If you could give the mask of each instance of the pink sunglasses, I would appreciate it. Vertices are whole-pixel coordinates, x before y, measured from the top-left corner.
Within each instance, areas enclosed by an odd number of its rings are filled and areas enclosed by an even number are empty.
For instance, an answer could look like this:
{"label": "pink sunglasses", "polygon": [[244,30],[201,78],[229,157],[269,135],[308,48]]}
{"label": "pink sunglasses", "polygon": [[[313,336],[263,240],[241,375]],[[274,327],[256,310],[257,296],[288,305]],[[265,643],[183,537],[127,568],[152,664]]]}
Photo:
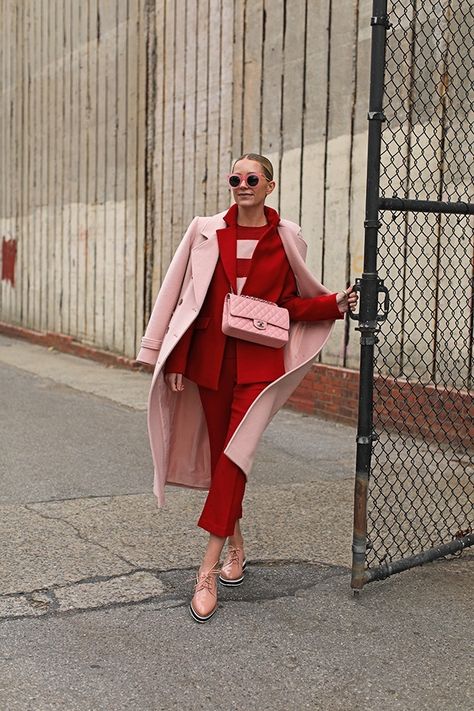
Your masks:
{"label": "pink sunglasses", "polygon": [[234,189],[239,188],[244,179],[248,187],[256,187],[260,181],[260,177],[263,177],[268,183],[269,180],[264,174],[260,173],[254,173],[252,172],[245,175],[234,173],[227,176],[227,180],[230,187]]}

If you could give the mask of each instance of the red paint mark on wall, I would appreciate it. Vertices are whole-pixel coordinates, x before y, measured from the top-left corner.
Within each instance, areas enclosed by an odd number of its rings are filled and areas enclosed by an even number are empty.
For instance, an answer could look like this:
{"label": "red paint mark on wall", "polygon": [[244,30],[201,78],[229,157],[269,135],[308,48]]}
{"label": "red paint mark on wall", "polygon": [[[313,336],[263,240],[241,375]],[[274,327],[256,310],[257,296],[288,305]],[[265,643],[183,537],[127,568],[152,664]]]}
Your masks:
{"label": "red paint mark on wall", "polygon": [[7,239],[3,236],[2,245],[2,270],[1,279],[3,280],[10,281],[13,286],[15,285],[15,268],[17,249],[17,243],[16,239]]}

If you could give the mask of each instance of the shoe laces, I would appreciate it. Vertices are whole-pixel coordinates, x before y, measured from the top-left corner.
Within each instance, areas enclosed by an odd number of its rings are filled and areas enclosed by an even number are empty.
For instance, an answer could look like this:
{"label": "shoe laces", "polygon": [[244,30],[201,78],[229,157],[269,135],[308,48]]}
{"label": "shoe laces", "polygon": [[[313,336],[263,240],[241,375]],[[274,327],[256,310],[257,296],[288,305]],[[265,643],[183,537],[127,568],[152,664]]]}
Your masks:
{"label": "shoe laces", "polygon": [[240,559],[239,554],[242,550],[240,547],[229,546],[228,551],[228,558],[225,563],[224,567],[226,568],[231,566],[235,563],[240,565]]}
{"label": "shoe laces", "polygon": [[206,572],[198,573],[196,577],[195,593],[199,592],[205,589],[211,594],[216,595],[216,587],[215,580],[213,580],[213,576],[217,576],[220,572],[220,568],[218,566],[218,561]]}

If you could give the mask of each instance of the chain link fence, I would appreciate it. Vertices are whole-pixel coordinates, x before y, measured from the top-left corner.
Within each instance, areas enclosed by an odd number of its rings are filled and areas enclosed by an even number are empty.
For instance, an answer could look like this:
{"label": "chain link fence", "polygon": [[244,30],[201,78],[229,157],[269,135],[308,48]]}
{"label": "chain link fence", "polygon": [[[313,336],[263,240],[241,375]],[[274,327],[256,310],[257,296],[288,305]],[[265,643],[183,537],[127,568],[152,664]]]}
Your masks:
{"label": "chain link fence", "polygon": [[[365,531],[361,531],[361,518],[355,521],[355,552],[360,555],[363,535],[364,571],[354,587],[451,552],[450,542],[458,541],[457,551],[472,544],[474,486],[473,311],[474,246],[473,242],[474,44],[474,7],[471,2],[399,0],[391,3],[375,1],[372,25],[385,32],[385,55],[379,46],[378,61],[383,63],[382,110],[371,117],[379,120],[379,190],[376,196],[378,215],[374,263],[377,279],[375,313],[380,312],[380,292],[387,289],[391,305],[376,321],[361,323],[362,343],[372,348],[371,419],[372,432],[358,437],[359,446],[370,444],[370,462],[366,468],[367,486],[356,485],[356,518],[364,508]],[[366,274],[360,281],[362,310]],[[372,66],[372,83],[381,78]],[[398,566],[392,563],[401,559],[406,562]],[[374,227],[369,218],[365,228]],[[367,497],[362,506],[358,496]],[[369,137],[369,172],[371,144]],[[364,386],[361,368],[361,391]]]}

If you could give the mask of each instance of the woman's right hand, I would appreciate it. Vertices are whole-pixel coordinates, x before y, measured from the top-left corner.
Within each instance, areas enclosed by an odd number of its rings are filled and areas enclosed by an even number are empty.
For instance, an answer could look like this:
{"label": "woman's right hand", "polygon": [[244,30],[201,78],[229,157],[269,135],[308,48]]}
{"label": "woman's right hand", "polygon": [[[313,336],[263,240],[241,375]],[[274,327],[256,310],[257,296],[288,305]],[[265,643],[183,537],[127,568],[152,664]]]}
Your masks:
{"label": "woman's right hand", "polygon": [[164,377],[167,385],[171,391],[176,392],[181,392],[184,388],[183,379],[183,375],[180,373],[167,373]]}

